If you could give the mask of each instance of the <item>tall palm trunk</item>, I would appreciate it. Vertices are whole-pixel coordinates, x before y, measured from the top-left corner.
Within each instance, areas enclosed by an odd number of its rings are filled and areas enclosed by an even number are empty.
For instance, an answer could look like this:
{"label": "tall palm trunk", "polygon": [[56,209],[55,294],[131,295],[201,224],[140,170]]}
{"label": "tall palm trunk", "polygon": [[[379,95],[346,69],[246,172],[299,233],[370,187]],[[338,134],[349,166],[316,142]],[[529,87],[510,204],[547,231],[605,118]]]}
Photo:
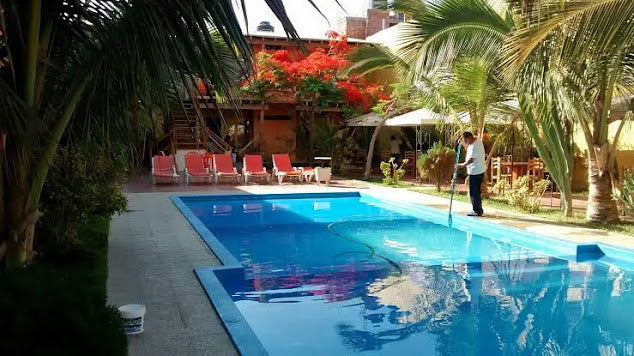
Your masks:
{"label": "tall palm trunk", "polygon": [[396,102],[394,101],[387,106],[386,113],[382,119],[376,127],[374,131],[370,142],[366,159],[366,163],[364,173],[364,178],[369,178],[371,173],[371,168],[374,152],[375,144],[381,129],[385,124],[388,119],[397,113],[394,109]]}
{"label": "tall palm trunk", "polygon": [[[612,100],[612,95],[619,70],[610,71],[605,66],[598,96],[593,104],[592,136],[588,134],[589,128],[585,129],[588,146],[589,159],[588,169],[589,193],[586,216],[586,220],[600,222],[613,222],[619,220],[616,202],[613,198],[612,170],[611,159],[612,152],[608,137],[608,128],[609,110]],[[615,139],[614,145],[618,144],[618,138]]]}
{"label": "tall palm trunk", "polygon": [[39,211],[30,203],[28,187],[28,171],[25,163],[21,162],[12,161],[14,164],[13,171],[5,176],[6,185],[4,190],[3,201],[2,200],[4,214],[0,217],[3,221],[3,229],[2,233],[3,237],[6,242],[6,267],[10,269],[18,268],[25,263],[30,261],[33,256],[33,244],[35,224],[40,215]]}
{"label": "tall palm trunk", "polygon": [[35,221],[26,221],[24,222],[19,222],[21,231],[14,231],[10,232],[8,242],[7,240],[6,264],[7,269],[13,269],[21,267],[25,263],[30,262],[33,256],[33,245],[35,226]]}
{"label": "tall palm trunk", "polygon": [[588,221],[607,222],[613,222],[618,221],[618,212],[616,202],[613,197],[613,187],[612,180],[606,158],[597,155],[589,160],[589,192],[586,217]]}
{"label": "tall palm trunk", "polygon": [[[5,184],[2,197],[3,210],[2,237],[7,243],[6,260],[6,266],[10,269],[19,267],[29,262],[33,256],[33,245],[35,225],[41,214],[39,210],[40,198],[48,172],[52,163],[62,136],[86,88],[88,80],[86,77],[86,82],[77,83],[71,87],[68,94],[69,98],[60,115],[51,126],[41,150],[37,150],[37,154],[27,147],[29,142],[8,137],[6,152],[8,159],[5,169],[1,172]],[[33,116],[29,124],[34,125],[42,120]]]}
{"label": "tall palm trunk", "polygon": [[369,145],[364,173],[364,178],[369,178],[371,173],[371,169],[374,151],[375,145],[379,134],[381,129],[384,125],[387,118],[383,119],[376,127],[374,131],[371,139]]}

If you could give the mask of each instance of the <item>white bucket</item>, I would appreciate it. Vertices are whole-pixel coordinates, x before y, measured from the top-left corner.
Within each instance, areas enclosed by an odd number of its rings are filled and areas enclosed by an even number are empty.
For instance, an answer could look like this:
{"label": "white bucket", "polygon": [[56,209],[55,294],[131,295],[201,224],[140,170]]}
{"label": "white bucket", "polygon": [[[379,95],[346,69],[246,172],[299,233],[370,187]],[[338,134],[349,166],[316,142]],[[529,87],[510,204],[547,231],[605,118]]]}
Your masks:
{"label": "white bucket", "polygon": [[145,306],[141,304],[130,304],[124,305],[118,308],[120,314],[123,320],[124,332],[128,335],[134,335],[142,333],[143,331],[144,316],[146,312]]}

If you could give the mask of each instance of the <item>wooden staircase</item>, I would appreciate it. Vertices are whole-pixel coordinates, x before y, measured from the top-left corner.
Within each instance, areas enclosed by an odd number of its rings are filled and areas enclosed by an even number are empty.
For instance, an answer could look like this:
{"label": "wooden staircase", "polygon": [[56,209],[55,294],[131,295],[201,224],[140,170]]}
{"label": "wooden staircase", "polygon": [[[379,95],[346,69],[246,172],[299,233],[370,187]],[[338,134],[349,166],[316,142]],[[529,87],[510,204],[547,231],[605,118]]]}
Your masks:
{"label": "wooden staircase", "polygon": [[205,121],[198,110],[192,104],[186,105],[184,110],[175,110],[172,119],[171,138],[172,152],[179,150],[205,150],[209,147],[213,153],[221,153],[231,151],[232,147],[228,144],[218,135],[205,126]]}
{"label": "wooden staircase", "polygon": [[204,122],[200,118],[195,108],[186,106],[184,110],[178,111],[172,116],[172,127],[173,143],[175,147],[175,150],[182,149],[207,149],[207,141],[204,135]]}

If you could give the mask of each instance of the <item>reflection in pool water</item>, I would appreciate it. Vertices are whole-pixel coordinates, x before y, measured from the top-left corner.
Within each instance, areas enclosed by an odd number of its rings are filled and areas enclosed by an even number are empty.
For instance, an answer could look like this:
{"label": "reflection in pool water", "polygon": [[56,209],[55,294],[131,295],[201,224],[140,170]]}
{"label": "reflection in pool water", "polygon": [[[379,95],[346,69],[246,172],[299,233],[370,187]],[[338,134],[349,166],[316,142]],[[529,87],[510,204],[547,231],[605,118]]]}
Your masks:
{"label": "reflection in pool water", "polygon": [[362,202],[357,198],[291,199],[280,201],[232,201],[199,203],[191,208],[225,246],[245,267],[245,279],[223,281],[224,286],[257,336],[272,355],[313,354],[369,354],[514,355],[518,354],[629,355],[634,354],[634,292],[632,288],[632,272],[597,262],[576,263],[546,255],[537,251],[437,225]]}

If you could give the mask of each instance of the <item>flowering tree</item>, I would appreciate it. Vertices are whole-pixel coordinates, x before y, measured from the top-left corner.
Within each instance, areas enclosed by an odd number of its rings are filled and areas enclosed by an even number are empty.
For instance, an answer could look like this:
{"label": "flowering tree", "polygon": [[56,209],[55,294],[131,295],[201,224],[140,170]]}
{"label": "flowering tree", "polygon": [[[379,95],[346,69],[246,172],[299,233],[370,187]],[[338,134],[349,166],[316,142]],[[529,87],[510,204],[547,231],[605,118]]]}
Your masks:
{"label": "flowering tree", "polygon": [[345,76],[341,74],[351,63],[346,58],[346,54],[351,50],[346,38],[331,31],[329,35],[331,39],[328,48],[316,48],[306,55],[298,50],[289,50],[285,49],[272,52],[260,52],[257,57],[255,74],[246,84],[243,88],[245,92],[259,96],[265,99],[274,91],[283,91],[293,96],[297,101],[319,109],[330,106],[341,105],[344,112],[353,113],[367,111],[380,100],[388,98],[380,83],[371,82],[362,76],[353,74]]}
{"label": "flowering tree", "polygon": [[307,130],[310,134],[310,152],[313,153],[314,142],[312,134],[315,130],[315,114],[324,108],[337,106],[341,108],[343,116],[351,116],[369,111],[378,101],[388,99],[381,84],[367,80],[364,76],[355,74],[347,75],[341,74],[352,64],[346,57],[351,48],[348,44],[345,36],[340,36],[336,33],[331,31],[328,35],[331,39],[327,48],[316,48],[307,53],[297,50],[289,50],[285,49],[272,52],[260,52],[257,57],[254,76],[242,87],[244,92],[260,97],[264,102],[279,94],[306,106],[307,110],[299,111]]}

